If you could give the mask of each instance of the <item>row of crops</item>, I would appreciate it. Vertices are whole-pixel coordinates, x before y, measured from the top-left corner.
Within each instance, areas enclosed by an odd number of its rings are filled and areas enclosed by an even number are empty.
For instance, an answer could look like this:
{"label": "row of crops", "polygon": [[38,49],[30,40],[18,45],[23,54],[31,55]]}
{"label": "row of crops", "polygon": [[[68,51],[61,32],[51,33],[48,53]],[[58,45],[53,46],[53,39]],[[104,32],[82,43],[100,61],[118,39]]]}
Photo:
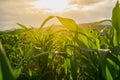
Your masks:
{"label": "row of crops", "polygon": [[[31,28],[27,28],[27,26],[18,23],[18,25],[23,29],[19,29],[12,31],[0,32],[0,80],[120,80],[120,8],[118,0],[112,12],[112,16],[111,20],[105,20],[93,23],[92,25],[86,28],[80,27],[78,26],[74,20],[57,16],[51,16],[46,19],[41,25],[39,29],[35,29],[32,25]],[[59,22],[64,26],[60,29],[55,29],[54,25],[51,26],[47,28],[43,28],[46,23],[51,19],[52,19],[55,18],[59,20]],[[106,21],[111,23],[111,25],[98,29],[97,27],[93,27],[91,26],[96,26]]]}

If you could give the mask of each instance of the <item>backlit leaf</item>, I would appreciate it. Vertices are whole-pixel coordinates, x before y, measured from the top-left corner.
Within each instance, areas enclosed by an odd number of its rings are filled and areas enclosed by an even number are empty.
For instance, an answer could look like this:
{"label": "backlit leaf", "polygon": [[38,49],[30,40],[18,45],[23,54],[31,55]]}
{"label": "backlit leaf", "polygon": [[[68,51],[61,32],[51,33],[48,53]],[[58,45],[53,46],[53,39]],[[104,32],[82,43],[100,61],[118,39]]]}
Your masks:
{"label": "backlit leaf", "polygon": [[63,18],[58,16],[56,18],[60,21],[63,26],[68,29],[74,31],[76,31],[77,27],[77,25],[75,21],[71,19],[67,18]]}

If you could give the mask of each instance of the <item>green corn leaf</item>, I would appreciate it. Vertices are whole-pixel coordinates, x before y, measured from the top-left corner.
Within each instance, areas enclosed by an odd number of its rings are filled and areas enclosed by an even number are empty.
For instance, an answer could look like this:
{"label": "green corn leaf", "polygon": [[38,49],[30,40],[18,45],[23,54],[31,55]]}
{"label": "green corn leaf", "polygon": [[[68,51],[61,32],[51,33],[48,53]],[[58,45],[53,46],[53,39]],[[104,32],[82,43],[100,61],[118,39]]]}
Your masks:
{"label": "green corn leaf", "polygon": [[40,56],[48,54],[50,52],[43,52],[39,54],[37,54],[33,57],[35,58],[40,57]]}
{"label": "green corn leaf", "polygon": [[2,73],[1,62],[0,63],[0,80],[3,80],[2,75]]}
{"label": "green corn leaf", "polygon": [[53,16],[49,16],[49,17],[45,19],[39,28],[40,29],[42,29],[45,24],[51,19],[55,17]]}
{"label": "green corn leaf", "polygon": [[120,75],[118,75],[119,67],[114,61],[113,61],[108,58],[107,61],[107,66],[111,75],[113,79],[114,80],[115,80],[116,77]]}
{"label": "green corn leaf", "polygon": [[67,73],[71,68],[70,62],[70,58],[65,58],[65,72]]}
{"label": "green corn leaf", "polygon": [[28,29],[25,25],[18,23],[16,24],[18,25],[25,30],[29,30]]}
{"label": "green corn leaf", "polygon": [[30,58],[34,55],[35,51],[34,47],[33,49],[32,47],[31,50],[30,48],[26,54],[25,53],[24,60],[29,60],[29,58]]}
{"label": "green corn leaf", "polygon": [[115,46],[119,45],[120,41],[120,11],[119,0],[117,0],[116,6],[114,8],[112,12],[112,25],[114,29],[114,38],[113,36],[114,40],[113,39],[114,46]]}
{"label": "green corn leaf", "polygon": [[90,26],[98,25],[105,22],[111,22],[111,20],[107,19],[106,20],[102,20],[97,22],[95,22]]}
{"label": "green corn leaf", "polygon": [[22,73],[21,70],[22,72],[22,67],[21,67],[14,69],[13,72],[15,78],[17,79],[20,75]]}
{"label": "green corn leaf", "polygon": [[63,26],[69,30],[76,31],[77,27],[77,25],[74,20],[68,18],[64,18],[57,16],[55,17],[60,21]]}
{"label": "green corn leaf", "polygon": [[114,55],[110,53],[106,55],[108,56],[108,58],[112,60],[114,62],[119,66],[120,66],[120,62],[118,58]]}
{"label": "green corn leaf", "polygon": [[1,74],[0,74],[0,78],[3,80],[15,80],[14,75],[13,77],[12,69],[10,65],[9,60],[8,60],[4,50],[0,41],[0,73],[3,73]]}
{"label": "green corn leaf", "polygon": [[26,31],[27,30],[21,29],[16,29],[16,30],[8,32],[10,34],[19,34]]}
{"label": "green corn leaf", "polygon": [[[64,27],[70,30],[75,31],[77,29],[77,25],[74,20],[68,18],[64,18],[57,16],[56,17]],[[43,27],[49,20],[54,18],[56,16],[50,16],[44,20],[39,29],[42,29]]]}
{"label": "green corn leaf", "polygon": [[117,30],[119,30],[120,25],[119,21],[120,23],[120,17],[119,19],[120,15],[120,11],[119,0],[118,0],[115,7],[114,8],[112,12],[112,23],[113,27]]}
{"label": "green corn leaf", "polygon": [[29,76],[31,77],[32,76],[32,72],[30,68],[29,70]]}
{"label": "green corn leaf", "polygon": [[101,62],[100,66],[101,68],[101,74],[104,79],[106,79],[106,67],[107,63],[106,65],[106,59],[105,61]]}
{"label": "green corn leaf", "polygon": [[74,59],[75,60],[70,59],[71,68],[71,72],[73,80],[77,80],[77,77],[78,65],[77,61]]}
{"label": "green corn leaf", "polygon": [[109,70],[108,66],[106,66],[106,80],[113,80],[112,76]]}

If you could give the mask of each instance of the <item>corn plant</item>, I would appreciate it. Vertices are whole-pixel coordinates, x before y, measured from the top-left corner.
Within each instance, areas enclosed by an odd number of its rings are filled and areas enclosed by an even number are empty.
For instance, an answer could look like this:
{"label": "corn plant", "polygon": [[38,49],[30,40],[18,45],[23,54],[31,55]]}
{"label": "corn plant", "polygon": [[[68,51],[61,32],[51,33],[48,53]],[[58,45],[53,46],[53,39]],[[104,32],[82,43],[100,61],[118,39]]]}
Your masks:
{"label": "corn plant", "polygon": [[[1,32],[0,35],[5,51],[3,49],[1,43],[0,46],[0,80],[6,80],[10,79],[15,80],[13,79],[22,80],[119,80],[120,78],[120,31],[120,22],[119,24],[120,10],[119,1],[117,1],[116,5],[113,10],[111,20],[103,20],[92,24],[91,27],[83,28],[78,26],[74,20],[68,18],[64,18],[57,16],[51,16],[45,19],[38,29],[35,28],[31,26],[30,30],[25,25],[18,23],[17,23],[22,29],[6,32]],[[44,28],[45,24],[51,19],[52,19],[55,18],[62,24],[62,29],[58,30],[53,29],[55,25],[52,25],[48,28]],[[103,22],[105,22],[108,21],[113,24],[109,26],[105,26],[101,28],[97,27]],[[13,69],[13,74],[12,72]]]}

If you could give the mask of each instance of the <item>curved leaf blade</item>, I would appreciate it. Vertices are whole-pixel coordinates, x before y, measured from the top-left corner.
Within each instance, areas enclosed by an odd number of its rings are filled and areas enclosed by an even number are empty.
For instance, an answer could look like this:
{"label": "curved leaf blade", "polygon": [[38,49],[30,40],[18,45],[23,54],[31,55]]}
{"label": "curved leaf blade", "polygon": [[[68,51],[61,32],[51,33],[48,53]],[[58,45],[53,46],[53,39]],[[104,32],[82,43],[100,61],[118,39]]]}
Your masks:
{"label": "curved leaf blade", "polygon": [[16,24],[18,25],[25,30],[29,30],[28,29],[25,25],[18,23]]}
{"label": "curved leaf blade", "polygon": [[49,16],[49,17],[45,19],[39,28],[40,29],[42,29],[45,24],[51,19],[55,17],[53,16]]}
{"label": "curved leaf blade", "polygon": [[3,73],[1,74],[0,74],[0,78],[3,80],[15,80],[15,79],[12,72],[12,68],[11,67],[8,59],[2,46],[1,41],[0,44],[0,73]]}
{"label": "curved leaf blade", "polygon": [[73,19],[58,17],[60,16],[56,16],[56,17],[61,23],[64,27],[70,30],[75,31],[77,29],[77,25],[75,21]]}

